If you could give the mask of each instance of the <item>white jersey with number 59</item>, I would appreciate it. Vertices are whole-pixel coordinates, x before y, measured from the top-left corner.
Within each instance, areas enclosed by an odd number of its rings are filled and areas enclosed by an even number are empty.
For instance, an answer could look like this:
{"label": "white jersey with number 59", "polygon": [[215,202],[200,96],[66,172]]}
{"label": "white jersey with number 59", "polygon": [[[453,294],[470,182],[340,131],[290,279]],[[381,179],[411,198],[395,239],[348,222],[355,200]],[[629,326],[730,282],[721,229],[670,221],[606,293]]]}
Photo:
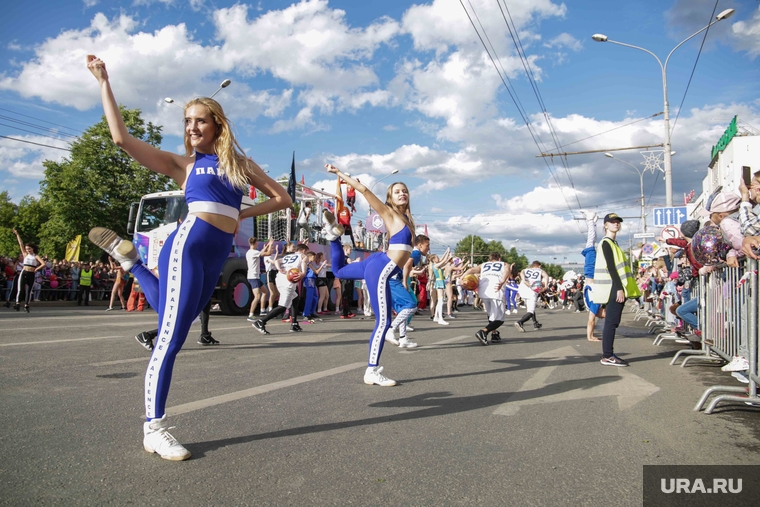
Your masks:
{"label": "white jersey with number 59", "polygon": [[506,263],[499,261],[490,261],[481,265],[479,287],[479,295],[481,299],[501,299],[503,296],[502,291],[496,288],[499,283],[503,278],[504,271],[506,268]]}

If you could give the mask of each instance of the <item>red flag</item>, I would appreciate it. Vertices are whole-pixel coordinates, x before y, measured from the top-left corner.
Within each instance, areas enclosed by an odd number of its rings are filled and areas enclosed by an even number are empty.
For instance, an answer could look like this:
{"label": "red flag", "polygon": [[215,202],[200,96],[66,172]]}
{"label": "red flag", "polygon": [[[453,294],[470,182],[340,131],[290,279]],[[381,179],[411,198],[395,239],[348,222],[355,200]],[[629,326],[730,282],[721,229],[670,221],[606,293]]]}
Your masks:
{"label": "red flag", "polygon": [[304,185],[305,185],[305,181],[304,176],[302,173],[301,184]]}

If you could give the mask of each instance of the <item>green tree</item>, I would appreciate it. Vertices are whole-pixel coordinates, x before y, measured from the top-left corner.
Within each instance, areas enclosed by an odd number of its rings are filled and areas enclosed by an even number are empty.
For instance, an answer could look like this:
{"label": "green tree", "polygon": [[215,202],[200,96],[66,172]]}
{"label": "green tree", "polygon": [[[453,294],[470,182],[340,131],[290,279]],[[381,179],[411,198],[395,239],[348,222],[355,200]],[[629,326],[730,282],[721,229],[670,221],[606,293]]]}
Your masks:
{"label": "green tree", "polygon": [[[86,130],[78,140],[72,143],[70,157],[60,162],[45,160],[45,178],[41,183],[42,198],[49,207],[49,217],[39,232],[41,248],[45,253],[60,257],[65,253],[65,244],[81,234],[83,238],[81,249],[83,259],[100,251],[85,239],[90,229],[97,225],[110,228],[125,236],[130,204],[139,200],[142,195],[176,188],[169,178],[142,167],[112,141],[106,118],[102,117],[101,121]],[[128,132],[133,136],[159,148],[162,139],[161,128],[143,120],[139,109],[130,110],[119,106]]]}
{"label": "green tree", "polygon": [[0,193],[0,255],[15,257],[19,252],[17,241],[15,236],[12,231],[16,223],[16,217],[18,213],[18,206],[11,201],[10,194],[5,190]]}

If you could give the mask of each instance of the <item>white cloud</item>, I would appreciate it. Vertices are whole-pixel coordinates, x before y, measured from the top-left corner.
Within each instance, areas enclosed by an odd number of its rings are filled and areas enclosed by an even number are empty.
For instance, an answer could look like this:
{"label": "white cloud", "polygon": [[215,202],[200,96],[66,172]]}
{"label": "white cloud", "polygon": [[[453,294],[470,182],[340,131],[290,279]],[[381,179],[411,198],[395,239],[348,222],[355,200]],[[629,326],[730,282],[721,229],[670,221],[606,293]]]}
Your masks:
{"label": "white cloud", "polygon": [[567,33],[563,33],[542,44],[548,48],[566,48],[576,52],[581,50],[583,47],[582,43],[577,39],[571,35]]}
{"label": "white cloud", "polygon": [[398,130],[398,127],[394,125],[385,125],[385,126],[381,128],[385,131],[394,131]]}
{"label": "white cloud", "polygon": [[83,0],[83,3],[86,9],[87,8],[93,7],[99,3],[99,0]]}
{"label": "white cloud", "polygon": [[760,8],[759,6],[750,20],[737,22],[732,25],[732,30],[736,47],[747,52],[753,59],[760,55]]}
{"label": "white cloud", "polygon": [[61,161],[69,152],[53,148],[69,148],[68,142],[47,137],[31,135],[25,136],[12,136],[13,139],[0,138],[0,174],[6,172],[14,178],[39,180],[44,177],[44,171],[43,160]]}

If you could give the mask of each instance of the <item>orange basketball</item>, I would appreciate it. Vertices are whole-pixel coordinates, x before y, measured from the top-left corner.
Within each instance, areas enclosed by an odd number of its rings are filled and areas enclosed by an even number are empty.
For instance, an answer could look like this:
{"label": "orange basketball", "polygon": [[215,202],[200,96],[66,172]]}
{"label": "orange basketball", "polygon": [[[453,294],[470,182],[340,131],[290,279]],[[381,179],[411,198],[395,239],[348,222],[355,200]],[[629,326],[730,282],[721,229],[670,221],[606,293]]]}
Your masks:
{"label": "orange basketball", "polygon": [[464,289],[469,290],[476,290],[479,285],[479,281],[477,276],[473,274],[470,274],[465,276],[461,279],[460,284]]}
{"label": "orange basketball", "polygon": [[296,282],[300,280],[301,276],[301,271],[297,268],[291,268],[287,273],[287,279],[291,282]]}

